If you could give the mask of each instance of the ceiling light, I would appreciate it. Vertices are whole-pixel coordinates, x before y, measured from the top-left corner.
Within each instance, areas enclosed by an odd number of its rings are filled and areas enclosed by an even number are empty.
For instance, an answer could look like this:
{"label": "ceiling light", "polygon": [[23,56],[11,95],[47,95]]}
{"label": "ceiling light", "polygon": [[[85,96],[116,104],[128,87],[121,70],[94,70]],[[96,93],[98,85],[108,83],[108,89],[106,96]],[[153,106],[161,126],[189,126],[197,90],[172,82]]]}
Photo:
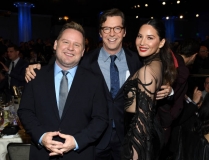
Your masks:
{"label": "ceiling light", "polygon": [[67,21],[69,18],[68,16],[64,16],[63,19]]}

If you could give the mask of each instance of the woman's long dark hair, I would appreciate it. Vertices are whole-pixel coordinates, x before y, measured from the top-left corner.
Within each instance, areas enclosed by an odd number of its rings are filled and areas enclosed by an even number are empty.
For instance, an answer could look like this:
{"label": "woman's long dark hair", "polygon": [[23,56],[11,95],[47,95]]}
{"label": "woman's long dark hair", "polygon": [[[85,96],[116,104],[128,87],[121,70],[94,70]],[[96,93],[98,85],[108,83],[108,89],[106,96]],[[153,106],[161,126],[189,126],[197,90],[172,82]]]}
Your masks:
{"label": "woman's long dark hair", "polygon": [[172,85],[176,78],[177,74],[176,68],[175,67],[173,58],[171,49],[169,44],[165,37],[166,33],[166,29],[164,24],[161,20],[155,19],[151,19],[145,24],[151,25],[156,30],[158,35],[160,38],[160,40],[165,39],[165,43],[163,47],[162,48],[161,47],[159,52],[160,56],[163,66],[163,84],[168,84]]}

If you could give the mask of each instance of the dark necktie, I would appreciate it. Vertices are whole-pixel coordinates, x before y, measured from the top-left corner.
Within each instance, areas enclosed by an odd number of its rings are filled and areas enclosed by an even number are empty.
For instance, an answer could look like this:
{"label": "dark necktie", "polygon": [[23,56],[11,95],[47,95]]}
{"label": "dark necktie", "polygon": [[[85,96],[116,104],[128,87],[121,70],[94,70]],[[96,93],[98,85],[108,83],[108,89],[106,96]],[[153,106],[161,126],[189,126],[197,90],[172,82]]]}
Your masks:
{"label": "dark necktie", "polygon": [[66,71],[62,70],[63,77],[62,78],[60,84],[59,99],[59,115],[61,119],[62,115],[64,108],[68,93],[68,79],[67,77],[68,71]]}
{"label": "dark necktie", "polygon": [[111,84],[110,88],[111,87],[110,91],[112,95],[112,96],[114,99],[119,89],[119,74],[118,69],[115,63],[115,59],[118,57],[115,55],[111,56],[110,55],[111,60],[110,67],[110,78]]}
{"label": "dark necktie", "polygon": [[12,66],[11,73],[13,71],[14,67],[14,62],[12,62]]}

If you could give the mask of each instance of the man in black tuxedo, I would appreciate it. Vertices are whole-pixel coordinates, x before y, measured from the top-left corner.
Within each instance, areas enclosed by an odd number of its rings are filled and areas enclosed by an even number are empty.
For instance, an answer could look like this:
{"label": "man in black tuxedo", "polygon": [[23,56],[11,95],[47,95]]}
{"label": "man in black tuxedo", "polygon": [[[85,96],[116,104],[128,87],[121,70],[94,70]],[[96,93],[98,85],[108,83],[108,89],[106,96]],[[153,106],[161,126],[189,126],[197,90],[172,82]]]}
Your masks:
{"label": "man in black tuxedo", "polygon": [[[107,103],[104,90],[103,79],[82,67],[77,65],[84,53],[85,35],[83,28],[78,24],[74,22],[70,22],[65,24],[61,30],[54,44],[54,50],[56,50],[56,61],[52,64],[44,66],[41,70],[36,72],[37,78],[33,81],[26,84],[21,100],[18,115],[23,126],[26,131],[31,137],[33,142],[30,149],[30,160],[62,159],[63,160],[93,160],[95,148],[94,142],[102,135],[108,124],[107,107]],[[64,109],[62,109],[61,103],[64,103]],[[63,99],[66,95],[66,103]],[[61,73],[63,72],[67,72],[67,74]],[[61,77],[65,77],[63,81]],[[67,88],[67,92],[63,91]],[[61,87],[63,83],[65,86]]]}
{"label": "man in black tuxedo", "polygon": [[[139,58],[138,54],[122,46],[122,41],[126,34],[125,22],[125,18],[124,14],[119,9],[114,8],[109,10],[104,11],[100,17],[99,26],[99,33],[103,43],[101,47],[86,53],[80,62],[80,65],[90,70],[104,80],[105,93],[104,95],[108,102],[108,108],[109,124],[107,128],[101,138],[97,141],[96,146],[96,151],[95,160],[121,160],[121,149],[124,136],[124,102],[123,87],[124,83],[129,76],[134,74],[142,65]],[[119,73],[119,80],[120,84],[119,89],[115,97],[112,99],[111,91],[110,66],[111,61],[109,57],[113,55],[117,56],[115,63],[118,69]],[[36,75],[33,69],[36,68],[40,69],[40,65],[30,65],[26,70],[26,80],[29,81],[35,77]],[[169,94],[169,86],[164,86],[163,89],[157,96],[159,99]]]}

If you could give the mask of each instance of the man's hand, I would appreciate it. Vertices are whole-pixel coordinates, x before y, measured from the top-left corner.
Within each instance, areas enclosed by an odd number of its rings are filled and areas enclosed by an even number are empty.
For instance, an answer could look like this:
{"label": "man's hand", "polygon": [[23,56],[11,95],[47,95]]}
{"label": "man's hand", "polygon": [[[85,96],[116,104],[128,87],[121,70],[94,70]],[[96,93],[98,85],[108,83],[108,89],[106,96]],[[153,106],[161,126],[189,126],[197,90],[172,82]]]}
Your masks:
{"label": "man's hand", "polygon": [[63,144],[64,143],[53,140],[54,135],[55,136],[58,136],[59,134],[59,132],[49,132],[45,133],[42,139],[42,143],[46,148],[48,150],[52,153],[49,154],[54,153],[56,153],[56,155],[63,155],[63,152],[59,149],[63,148]]}
{"label": "man's hand", "polygon": [[198,91],[198,87],[195,87],[193,94],[193,99],[192,100],[197,104],[198,108],[201,106],[202,102],[202,93],[199,89]]}
{"label": "man's hand", "polygon": [[171,94],[172,90],[172,87],[168,84],[167,85],[163,85],[161,86],[161,90],[157,92],[156,99],[157,100],[163,99],[164,98]]}
{"label": "man's hand", "polygon": [[[68,152],[76,147],[76,145],[74,137],[70,135],[63,134],[59,132],[60,133],[58,133],[61,138],[65,139],[65,142],[60,150],[59,150],[62,154],[63,156],[63,152],[64,153]],[[50,156],[54,156],[59,154],[59,152],[52,152],[48,155]]]}
{"label": "man's hand", "polygon": [[9,70],[9,69],[5,64],[0,61],[0,63],[6,72],[10,71]]}
{"label": "man's hand", "polygon": [[36,75],[36,72],[35,74],[34,69],[36,69],[40,70],[41,68],[41,64],[32,64],[34,65],[29,65],[26,69],[25,75],[25,79],[27,83],[30,81],[32,80],[30,79],[34,79]]}

